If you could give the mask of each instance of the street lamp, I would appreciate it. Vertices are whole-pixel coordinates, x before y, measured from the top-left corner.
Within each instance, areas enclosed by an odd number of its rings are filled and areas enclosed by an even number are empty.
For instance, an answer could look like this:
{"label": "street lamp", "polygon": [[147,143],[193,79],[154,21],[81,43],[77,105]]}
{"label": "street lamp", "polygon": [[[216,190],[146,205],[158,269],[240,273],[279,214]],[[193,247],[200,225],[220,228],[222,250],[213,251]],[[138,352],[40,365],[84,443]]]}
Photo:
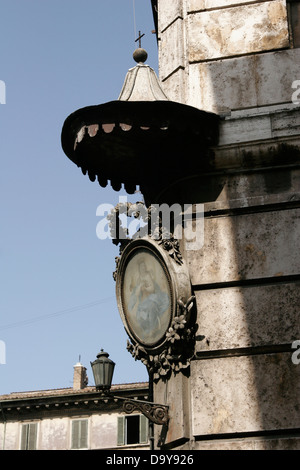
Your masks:
{"label": "street lamp", "polygon": [[151,402],[134,399],[130,399],[112,395],[110,392],[115,363],[109,359],[109,354],[105,352],[101,349],[100,353],[97,354],[97,359],[91,363],[92,370],[95,384],[97,390],[102,392],[106,396],[124,401],[123,406],[123,411],[128,414],[129,414],[135,411],[139,411],[153,423],[163,425],[167,425],[169,420],[168,409],[167,405],[156,404]]}
{"label": "street lamp", "polygon": [[112,380],[115,364],[112,360],[109,359],[109,354],[105,352],[101,348],[101,352],[97,354],[97,359],[93,362],[91,362],[91,365],[94,377],[95,385],[97,390],[109,391],[111,387]]}

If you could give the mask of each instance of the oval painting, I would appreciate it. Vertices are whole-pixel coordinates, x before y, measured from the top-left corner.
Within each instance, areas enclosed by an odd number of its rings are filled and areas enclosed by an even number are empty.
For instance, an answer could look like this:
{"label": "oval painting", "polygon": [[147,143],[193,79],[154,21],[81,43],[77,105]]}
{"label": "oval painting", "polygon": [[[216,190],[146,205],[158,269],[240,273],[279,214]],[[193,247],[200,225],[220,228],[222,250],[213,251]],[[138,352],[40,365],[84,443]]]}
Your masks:
{"label": "oval painting", "polygon": [[122,289],[122,303],[124,312],[129,328],[138,341],[147,345],[153,345],[163,338],[169,326],[172,312],[172,294],[171,285],[167,271],[163,264],[153,252],[145,248],[139,248],[133,252],[125,266]]}

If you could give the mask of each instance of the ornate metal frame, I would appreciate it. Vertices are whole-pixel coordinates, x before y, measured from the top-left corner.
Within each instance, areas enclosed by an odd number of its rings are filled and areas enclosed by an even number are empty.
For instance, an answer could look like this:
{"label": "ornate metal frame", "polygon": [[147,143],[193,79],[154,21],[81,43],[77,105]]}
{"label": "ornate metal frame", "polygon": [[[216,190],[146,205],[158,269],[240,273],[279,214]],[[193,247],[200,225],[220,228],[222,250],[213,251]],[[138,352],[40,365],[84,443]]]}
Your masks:
{"label": "ornate metal frame", "polygon": [[[114,236],[113,241],[116,245],[120,244],[120,256],[116,258],[116,270],[113,275],[116,282],[116,290],[119,312],[130,340],[127,341],[127,350],[131,353],[135,360],[141,360],[153,377],[154,382],[171,374],[188,369],[190,365],[190,361],[194,354],[194,343],[197,326],[195,322],[195,303],[187,267],[180,251],[179,241],[174,238],[172,234],[166,232],[162,226],[158,226],[155,237],[149,236],[146,226],[132,238],[127,237],[127,232],[122,227],[117,216],[118,230],[116,235],[116,215],[124,213],[138,218],[142,217],[145,222],[152,216],[152,207],[145,209],[142,203],[126,203],[116,206],[109,217],[111,224],[111,229]],[[150,346],[144,344],[136,338],[129,328],[124,314],[122,302],[122,287],[125,263],[133,251],[146,246],[153,251],[165,266],[169,274],[173,299],[173,304],[170,322],[160,341],[156,344]]]}
{"label": "ornate metal frame", "polygon": [[142,238],[144,239],[135,240],[128,244],[124,250],[118,266],[118,272],[116,278],[116,283],[117,301],[120,314],[126,330],[132,340],[151,351],[156,351],[165,340],[163,330],[159,337],[161,338],[149,342],[145,341],[136,333],[132,327],[124,302],[124,297],[123,295],[125,274],[128,263],[131,260],[132,256],[142,254],[143,257],[149,255],[153,256],[157,264],[161,268],[168,286],[170,297],[170,314],[167,321],[168,328],[171,324],[174,314],[176,298],[176,286],[163,256],[161,256],[160,250],[156,248],[148,238]]}

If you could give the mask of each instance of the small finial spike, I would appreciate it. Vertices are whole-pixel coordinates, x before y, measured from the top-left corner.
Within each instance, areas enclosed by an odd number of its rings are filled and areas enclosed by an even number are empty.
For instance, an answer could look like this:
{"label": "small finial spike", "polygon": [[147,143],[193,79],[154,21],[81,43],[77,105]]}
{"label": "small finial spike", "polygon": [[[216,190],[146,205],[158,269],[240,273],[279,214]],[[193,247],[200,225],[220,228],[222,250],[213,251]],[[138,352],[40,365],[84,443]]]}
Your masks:
{"label": "small finial spike", "polygon": [[139,41],[139,48],[141,48],[141,40],[144,35],[145,37],[145,34],[141,34],[141,31],[139,31],[139,36],[135,41],[135,42]]}
{"label": "small finial spike", "polygon": [[147,59],[148,55],[146,51],[142,48],[141,41],[142,37],[146,35],[144,34],[142,34],[140,30],[139,32],[139,35],[135,42],[139,41],[139,47],[134,51],[133,56],[134,60],[138,63],[144,63]]}

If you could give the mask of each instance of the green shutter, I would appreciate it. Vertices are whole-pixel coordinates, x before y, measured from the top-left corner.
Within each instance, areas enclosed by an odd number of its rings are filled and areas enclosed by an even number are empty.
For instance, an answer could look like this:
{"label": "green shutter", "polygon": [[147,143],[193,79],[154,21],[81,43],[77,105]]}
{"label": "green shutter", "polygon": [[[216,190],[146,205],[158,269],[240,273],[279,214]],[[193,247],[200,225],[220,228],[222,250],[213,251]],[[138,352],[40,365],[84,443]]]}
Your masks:
{"label": "green shutter", "polygon": [[140,415],[139,430],[139,442],[142,444],[146,444],[148,441],[148,432],[149,424],[148,420],[144,415]]}
{"label": "green shutter", "polygon": [[26,450],[27,446],[27,442],[28,426],[27,424],[23,425],[22,424],[21,441],[21,450]]}
{"label": "green shutter", "polygon": [[84,420],[80,421],[80,438],[79,442],[80,448],[87,448],[88,446],[88,420]]}
{"label": "green shutter", "polygon": [[36,450],[37,432],[37,423],[32,423],[30,424],[29,425],[29,432],[28,445],[28,449],[31,450]]}
{"label": "green shutter", "polygon": [[80,448],[78,446],[79,428],[79,421],[75,420],[76,421],[72,421],[72,443],[71,445],[72,449],[76,449]]}
{"label": "green shutter", "polygon": [[71,445],[72,449],[76,449],[87,448],[88,446],[88,420],[86,419],[84,420],[73,420],[72,423],[72,441]]}
{"label": "green shutter", "polygon": [[125,417],[123,416],[119,416],[117,420],[117,445],[125,445]]}
{"label": "green shutter", "polygon": [[37,423],[30,423],[22,425],[21,442],[21,450],[36,450],[37,432]]}

